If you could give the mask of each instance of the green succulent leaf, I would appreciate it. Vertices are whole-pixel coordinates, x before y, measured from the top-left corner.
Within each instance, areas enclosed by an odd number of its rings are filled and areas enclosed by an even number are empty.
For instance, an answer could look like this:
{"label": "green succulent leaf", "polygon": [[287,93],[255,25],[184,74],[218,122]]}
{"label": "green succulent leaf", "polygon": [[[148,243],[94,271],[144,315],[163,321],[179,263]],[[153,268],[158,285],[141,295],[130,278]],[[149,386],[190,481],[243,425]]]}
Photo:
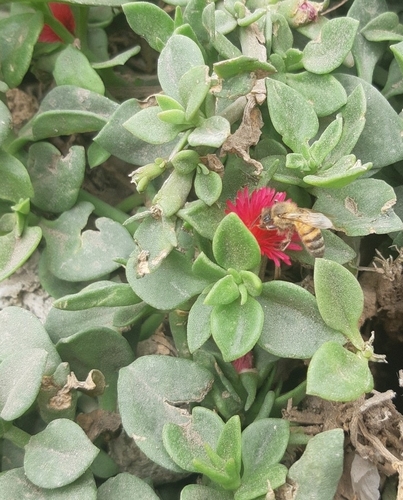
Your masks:
{"label": "green succulent leaf", "polygon": [[290,467],[288,475],[296,484],[298,489],[295,500],[303,500],[308,497],[312,500],[320,500],[333,498],[343,471],[343,458],[344,434],[342,429],[334,429],[322,432],[310,439],[301,458]]}
{"label": "green succulent leaf", "polygon": [[78,194],[84,178],[85,164],[85,151],[83,147],[79,146],[72,146],[66,156],[63,156],[56,147],[47,142],[37,142],[30,147],[27,168],[31,178],[35,194],[32,198],[32,203],[45,212],[60,213],[68,210],[73,207],[77,200]]}
{"label": "green succulent leaf", "polygon": [[3,236],[0,236],[0,281],[5,279],[15,272],[18,268],[22,266],[32,254],[38,246],[42,237],[42,231],[40,227],[35,226],[33,227],[27,227],[21,236],[16,228]]}
{"label": "green succulent leaf", "polygon": [[21,83],[30,66],[35,43],[43,27],[43,15],[39,12],[28,12],[26,13],[16,14],[3,17],[0,21],[0,31],[1,35],[0,40],[0,66],[3,79],[10,88],[15,88]]}
{"label": "green succulent leaf", "polygon": [[22,346],[26,349],[38,349],[45,350],[48,354],[47,360],[44,370],[44,375],[50,375],[55,371],[61,360],[49,336],[41,322],[34,314],[27,310],[19,307],[11,306],[3,309],[0,313],[0,320],[2,327],[2,334],[0,338],[0,362],[4,361],[9,355],[20,353]]}
{"label": "green succulent leaf", "polygon": [[346,17],[342,17],[332,19],[324,24],[317,40],[313,40],[306,45],[303,51],[302,61],[306,70],[316,74],[324,74],[329,73],[340,66],[352,48],[359,23],[354,19]]}
{"label": "green succulent leaf", "polygon": [[345,105],[347,100],[347,93],[343,87],[333,75],[325,74],[318,75],[310,72],[302,72],[300,73],[287,73],[286,78],[286,83],[305,97],[308,102],[312,103],[314,110],[318,117],[327,116],[335,112]]}
{"label": "green succulent leaf", "polygon": [[396,203],[396,196],[392,188],[382,180],[374,179],[359,179],[346,186],[336,189],[315,188],[313,192],[317,198],[313,209],[326,214],[331,220],[334,226],[352,236],[360,236],[373,233],[384,234],[402,229],[402,222],[393,211],[391,207]]}
{"label": "green succulent leaf", "polygon": [[239,270],[250,270],[256,268],[260,262],[260,248],[255,238],[235,213],[230,213],[221,221],[215,233],[213,240],[213,250],[214,256],[218,264],[225,269],[232,268]]}
{"label": "green succulent leaf", "polygon": [[[42,431],[32,437],[25,448],[24,468],[27,478],[37,486],[45,488],[58,488],[72,483],[82,475],[89,467],[99,452],[98,448],[92,444],[82,429],[75,423],[67,419],[58,419],[53,421]],[[42,467],[46,461],[46,468]]]}
{"label": "green succulent leaf", "polygon": [[[127,367],[120,370],[118,385],[118,397],[121,416],[124,429],[130,436],[135,437],[136,443],[143,452],[155,462],[172,471],[183,472],[182,468],[177,465],[168,454],[163,444],[163,427],[169,423],[185,426],[190,424],[191,415],[175,404],[180,403],[188,403],[202,400],[210,389],[213,382],[212,373],[189,360],[164,356],[142,356]],[[181,380],[180,384],[171,383],[174,380]]]}
{"label": "green succulent leaf", "polygon": [[195,178],[194,185],[196,194],[200,200],[201,200],[209,206],[213,205],[219,198],[221,194],[222,188],[222,182],[221,178],[218,173],[209,170],[207,174],[203,172],[198,171]]}
{"label": "green succulent leaf", "polygon": [[0,147],[6,139],[10,132],[12,127],[12,117],[10,112],[5,104],[1,101],[0,102]]}
{"label": "green succulent leaf", "polygon": [[152,203],[160,209],[164,217],[170,217],[183,207],[191,190],[193,182],[194,172],[191,172],[187,174],[180,174],[175,168],[170,174],[168,178],[153,199]]}
{"label": "green succulent leaf", "polygon": [[204,61],[202,53],[197,44],[188,37],[181,35],[174,35],[170,37],[162,51],[158,60],[158,77],[162,88],[166,95],[172,97],[184,105],[187,103],[181,98],[180,84],[181,78],[192,68],[196,66],[204,66]]}
{"label": "green succulent leaf", "polygon": [[14,352],[5,357],[0,366],[0,417],[4,420],[9,421],[14,420],[23,415],[31,406],[37,397],[45,370],[48,354],[43,348],[26,348],[22,347],[18,352]]}
{"label": "green succulent leaf", "polygon": [[329,342],[322,345],[315,354],[310,363],[307,376],[307,394],[315,395],[327,400],[336,401],[354,401],[364,394],[369,392],[373,389],[374,383],[372,375],[368,365],[368,360],[343,348],[340,344]]}
{"label": "green succulent leaf", "polygon": [[15,157],[3,151],[0,151],[0,174],[2,181],[0,185],[0,199],[7,200],[15,203],[24,198],[31,198],[34,193],[32,184],[28,173],[24,165]]}
{"label": "green succulent leaf", "polygon": [[230,124],[227,119],[221,116],[213,116],[204,120],[201,125],[195,128],[190,134],[188,138],[189,144],[194,147],[199,146],[208,146],[216,148],[220,147],[229,136],[231,132],[230,128]]}
{"label": "green succulent leaf", "polygon": [[352,52],[357,70],[358,76],[367,82],[371,82],[375,66],[386,49],[386,44],[373,42],[366,39],[364,35],[360,32],[366,25],[388,10],[388,6],[385,0],[379,0],[369,4],[367,0],[355,0],[348,12],[347,16],[359,21],[359,30],[356,35],[352,49]]}
{"label": "green succulent leaf", "polygon": [[159,52],[172,34],[174,30],[174,23],[171,17],[161,8],[153,4],[146,2],[133,2],[122,6],[125,15],[130,26],[135,33],[145,38],[151,47]]}
{"label": "green succulent leaf", "polygon": [[384,12],[371,20],[361,29],[360,33],[369,41],[377,42],[386,41],[403,41],[403,27],[399,22],[399,16],[394,12]]}
{"label": "green succulent leaf", "polygon": [[209,409],[201,407],[195,407],[192,412],[191,420],[189,424],[183,425],[172,423],[168,423],[164,426],[163,433],[163,439],[164,445],[169,454],[172,458],[181,468],[190,472],[196,472],[198,471],[194,464],[194,460],[197,459],[209,463],[210,461],[207,454],[205,445],[208,444],[214,451],[218,444],[220,435],[223,431],[224,427],[224,423],[218,415]]}
{"label": "green succulent leaf", "polygon": [[168,157],[172,150],[177,140],[160,144],[151,144],[142,140],[135,136],[126,128],[125,124],[142,109],[140,105],[136,99],[128,99],[119,106],[111,116],[109,120],[94,139],[95,142],[104,148],[108,152],[121,159],[135,165],[144,165],[154,162],[157,157],[161,158]]}
{"label": "green succulent leaf", "polygon": [[361,161],[356,159],[355,155],[347,155],[338,160],[334,165],[327,169],[320,171],[316,174],[303,177],[304,182],[310,185],[328,188],[340,188],[349,184],[369,170],[372,166],[372,162],[362,165]]}
{"label": "green succulent leaf", "polygon": [[140,498],[143,500],[158,500],[159,498],[151,487],[146,482],[135,476],[127,472],[123,472],[114,477],[109,479],[98,488],[97,493],[97,500],[112,500],[118,498],[121,500],[132,500],[136,498]]}
{"label": "green succulent leaf", "polygon": [[211,336],[210,319],[212,307],[205,304],[204,302],[206,295],[201,294],[193,305],[189,312],[187,327],[187,338],[189,350],[192,354],[204,344]]}
{"label": "green succulent leaf", "polygon": [[213,307],[210,318],[210,322],[212,335],[220,350],[225,361],[233,361],[248,353],[256,344],[261,334],[264,320],[264,314],[261,305],[253,297],[248,297],[245,303],[242,306],[238,300],[234,301],[227,305],[217,305]]}
{"label": "green succulent leaf", "polygon": [[108,218],[98,218],[95,223],[98,230],[87,230],[81,233],[93,208],[93,204],[86,202],[80,202],[70,210],[65,212],[57,219],[53,221],[42,220],[41,225],[47,245],[47,260],[50,271],[60,279],[70,281],[80,281],[100,278],[116,269],[120,266],[114,259],[121,258],[128,258],[135,246],[129,232],[118,223]]}
{"label": "green succulent leaf", "polygon": [[[403,139],[401,133],[401,120],[399,116],[382,94],[373,86],[363,80],[352,75],[337,74],[336,77],[346,90],[351,98],[357,87],[361,85],[364,91],[366,103],[365,121],[365,125],[352,151],[350,150],[343,154],[353,153],[364,164],[368,162],[372,163],[374,169],[378,169],[396,162],[403,159]],[[355,133],[354,131],[355,125],[352,123],[351,130],[347,134]],[[358,114],[358,109],[354,112],[352,108],[353,114]],[[362,96],[360,100],[362,103]]]}
{"label": "green succulent leaf", "polygon": [[[105,87],[102,80],[96,71],[92,67],[86,56],[78,49],[68,44],[63,50],[58,53],[55,63],[53,74],[55,81],[58,86],[65,85],[74,85],[102,95],[105,93]],[[76,68],[80,68],[79,72]]]}
{"label": "green succulent leaf", "polygon": [[262,333],[259,340],[259,345],[264,349],[276,355],[287,358],[297,358],[304,359],[311,358],[316,351],[322,344],[331,340],[342,344],[346,341],[343,336],[330,326],[325,323],[321,317],[315,297],[306,290],[292,283],[281,281],[274,281],[263,284],[263,293],[257,299],[262,307],[264,314],[264,323]]}
{"label": "green succulent leaf", "polygon": [[194,296],[199,294],[210,283],[208,280],[195,276],[192,270],[192,265],[189,259],[180,252],[173,250],[163,261],[157,269],[150,273],[146,272],[143,274],[141,267],[141,258],[139,262],[139,252],[135,252],[130,258],[127,263],[126,270],[127,279],[136,294],[143,300],[150,305],[158,309],[166,310],[173,309]]}
{"label": "green succulent leaf", "polygon": [[49,92],[42,101],[37,114],[34,117],[32,121],[32,130],[35,141],[50,137],[55,137],[63,135],[69,135],[82,132],[89,132],[98,131],[105,125],[112,114],[119,107],[116,103],[109,99],[97,93],[71,85],[64,85],[56,87]]}
{"label": "green succulent leaf", "polygon": [[309,139],[313,138],[318,132],[319,125],[317,116],[311,104],[298,91],[279,81],[270,78],[266,79],[267,97],[267,102],[271,119],[276,130],[282,136],[284,143],[288,146],[295,152],[302,152]]}
{"label": "green succulent leaf", "polygon": [[365,345],[358,328],[358,322],[362,314],[364,303],[364,296],[360,285],[356,279],[346,268],[335,262],[324,259],[316,259],[315,264],[314,279],[316,298],[319,310],[323,319],[329,327],[344,334],[353,344],[358,349],[362,350]]}
{"label": "green succulent leaf", "polygon": [[231,275],[227,275],[216,282],[208,293],[205,299],[204,304],[212,306],[229,304],[238,298],[240,293],[237,285]]}
{"label": "green succulent leaf", "polygon": [[97,500],[97,490],[93,474],[89,470],[82,475],[75,481],[65,486],[55,489],[40,488],[32,483],[27,477],[23,467],[19,467],[4,472],[0,477],[0,487],[3,495],[9,498],[18,498],[23,499],[32,497],[32,491],[35,490],[35,495],[38,500],[55,500],[55,495],[58,500],[70,500],[73,498],[84,498],[87,500]]}
{"label": "green succulent leaf", "polygon": [[186,204],[185,204],[184,208],[178,211],[177,215],[185,221],[191,226],[203,237],[212,240],[219,224],[225,215],[221,207],[217,204],[209,206],[201,200],[197,200]]}
{"label": "green succulent leaf", "polygon": [[156,145],[167,143],[176,139],[179,133],[190,126],[179,122],[180,124],[164,121],[158,117],[161,112],[161,108],[158,106],[153,106],[141,110],[124,123],[123,126],[136,137],[142,141]]}
{"label": "green succulent leaf", "polygon": [[184,487],[181,492],[181,500],[229,500],[233,500],[234,496],[232,492],[223,490],[219,492],[219,499],[218,498],[216,489],[211,487],[197,484],[189,484]]}

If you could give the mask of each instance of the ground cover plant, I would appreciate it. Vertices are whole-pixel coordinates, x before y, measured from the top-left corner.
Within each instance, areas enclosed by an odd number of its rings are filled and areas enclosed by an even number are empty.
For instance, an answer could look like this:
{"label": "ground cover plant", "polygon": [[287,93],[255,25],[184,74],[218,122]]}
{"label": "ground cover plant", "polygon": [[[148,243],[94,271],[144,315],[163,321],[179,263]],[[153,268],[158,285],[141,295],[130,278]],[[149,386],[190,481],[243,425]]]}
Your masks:
{"label": "ground cover plant", "polygon": [[46,317],[40,319],[28,308],[11,304],[0,311],[0,407],[2,468],[0,487],[4,498],[241,500],[266,499],[403,499],[399,397],[391,401],[400,387],[397,372],[401,369],[403,204],[403,119],[403,6],[400,1],[360,0],[322,3],[299,0],[174,0],[164,3],[95,0],[0,2],[0,278],[5,286],[33,261],[36,276],[52,303]]}

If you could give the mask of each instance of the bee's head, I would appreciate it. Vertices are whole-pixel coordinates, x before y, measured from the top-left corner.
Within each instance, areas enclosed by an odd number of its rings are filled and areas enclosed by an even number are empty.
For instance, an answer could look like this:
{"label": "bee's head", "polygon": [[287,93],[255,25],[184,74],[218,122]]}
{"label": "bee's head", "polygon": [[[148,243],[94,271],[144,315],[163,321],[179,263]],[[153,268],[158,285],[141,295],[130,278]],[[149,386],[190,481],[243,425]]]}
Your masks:
{"label": "bee's head", "polygon": [[262,228],[268,229],[272,227],[273,226],[272,209],[272,208],[267,207],[262,210],[260,217],[260,222],[259,226]]}

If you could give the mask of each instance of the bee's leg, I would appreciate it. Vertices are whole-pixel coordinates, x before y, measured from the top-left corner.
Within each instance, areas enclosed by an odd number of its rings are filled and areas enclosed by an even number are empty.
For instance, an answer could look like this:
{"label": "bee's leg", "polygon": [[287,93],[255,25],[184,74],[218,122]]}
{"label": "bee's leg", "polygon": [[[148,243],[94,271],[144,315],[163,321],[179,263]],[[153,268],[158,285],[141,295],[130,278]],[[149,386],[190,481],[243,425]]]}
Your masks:
{"label": "bee's leg", "polygon": [[281,245],[280,249],[281,251],[285,251],[288,247],[291,242],[292,236],[292,232],[288,232],[285,234],[285,238]]}

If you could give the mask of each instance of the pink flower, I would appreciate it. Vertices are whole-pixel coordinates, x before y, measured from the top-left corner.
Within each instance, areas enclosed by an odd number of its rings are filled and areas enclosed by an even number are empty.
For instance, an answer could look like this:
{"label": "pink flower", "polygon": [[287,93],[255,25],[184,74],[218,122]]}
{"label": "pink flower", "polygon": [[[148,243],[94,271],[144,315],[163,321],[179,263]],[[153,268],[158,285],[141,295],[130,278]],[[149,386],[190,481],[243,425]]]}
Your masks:
{"label": "pink flower", "polygon": [[[226,213],[233,212],[237,214],[256,239],[261,249],[261,253],[265,255],[270,259],[274,261],[275,266],[279,267],[282,261],[289,266],[291,263],[290,257],[284,251],[284,247],[287,242],[287,235],[274,229],[270,230],[259,227],[260,216],[263,208],[271,207],[274,203],[285,201],[286,196],[286,192],[277,192],[273,189],[266,187],[253,191],[250,195],[247,187],[238,192],[234,203],[227,201],[227,206]],[[295,243],[299,238],[295,231],[287,248],[291,250],[301,250],[301,246]]]}
{"label": "pink flower", "polygon": [[246,371],[249,371],[254,369],[254,364],[253,353],[254,352],[250,351],[248,353],[241,357],[233,361],[232,362],[233,367],[234,367],[238,374],[242,373]]}
{"label": "pink flower", "polygon": [[[54,17],[59,21],[73,34],[75,29],[75,22],[73,14],[71,9],[69,5],[64,4],[56,2],[50,2],[49,5]],[[45,24],[41,33],[38,39],[39,42],[46,42],[48,43],[61,41],[60,37],[47,25]]]}

